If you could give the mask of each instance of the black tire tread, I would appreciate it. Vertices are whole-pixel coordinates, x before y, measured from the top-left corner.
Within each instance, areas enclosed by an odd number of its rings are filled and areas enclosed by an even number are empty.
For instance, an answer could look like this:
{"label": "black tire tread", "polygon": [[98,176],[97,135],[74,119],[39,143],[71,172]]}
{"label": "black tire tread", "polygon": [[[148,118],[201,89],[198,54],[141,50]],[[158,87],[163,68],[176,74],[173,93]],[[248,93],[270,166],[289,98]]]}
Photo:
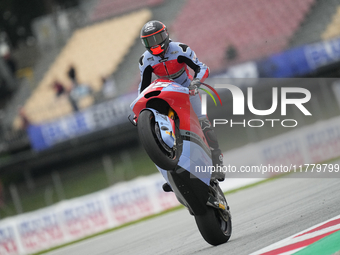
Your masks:
{"label": "black tire tread", "polygon": [[165,170],[172,170],[178,165],[179,157],[172,159],[165,155],[163,151],[160,149],[159,145],[156,141],[153,132],[152,133],[153,128],[151,124],[151,121],[154,117],[152,112],[148,110],[143,110],[140,114],[138,118],[138,126],[137,124],[139,138],[142,144],[148,155],[155,164],[161,168]]}
{"label": "black tire tread", "polygon": [[[210,244],[215,246],[218,245],[225,243],[229,240],[230,236],[231,235],[225,235],[221,229],[216,214],[216,210],[218,210],[211,207],[207,207],[207,212],[203,215],[199,215],[195,216],[196,223],[203,238]],[[230,224],[230,229],[231,227],[231,220],[229,220],[228,224]]]}

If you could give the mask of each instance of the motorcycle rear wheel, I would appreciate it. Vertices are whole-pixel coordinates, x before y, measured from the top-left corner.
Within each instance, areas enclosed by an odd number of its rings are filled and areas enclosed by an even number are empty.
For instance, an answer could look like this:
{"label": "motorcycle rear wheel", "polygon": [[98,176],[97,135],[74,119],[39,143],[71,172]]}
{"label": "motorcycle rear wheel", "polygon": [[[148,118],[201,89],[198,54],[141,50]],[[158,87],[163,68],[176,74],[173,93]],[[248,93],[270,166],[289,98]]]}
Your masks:
{"label": "motorcycle rear wheel", "polygon": [[208,206],[207,211],[204,215],[199,215],[195,216],[196,223],[201,234],[205,241],[212,245],[216,246],[227,242],[231,236],[232,228],[231,218],[229,214],[228,220],[225,220],[225,217],[222,217],[220,210],[209,207]]}
{"label": "motorcycle rear wheel", "polygon": [[138,118],[138,123],[137,125],[139,138],[142,144],[148,155],[155,164],[161,168],[165,170],[173,170],[177,165],[179,160],[178,151],[173,149],[170,153],[168,148],[166,149],[158,138],[161,136],[156,134],[157,130],[156,125],[159,125],[155,122],[155,118],[152,112],[147,110],[143,110],[145,111],[141,112]]}

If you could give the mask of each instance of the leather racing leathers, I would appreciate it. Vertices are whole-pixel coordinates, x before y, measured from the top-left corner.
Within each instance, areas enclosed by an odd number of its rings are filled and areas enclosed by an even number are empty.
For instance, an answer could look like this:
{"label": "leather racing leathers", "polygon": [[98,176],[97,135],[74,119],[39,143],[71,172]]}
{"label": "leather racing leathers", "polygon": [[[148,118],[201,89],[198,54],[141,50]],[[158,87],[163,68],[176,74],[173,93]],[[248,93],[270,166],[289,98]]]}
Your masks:
{"label": "leather racing leathers", "polygon": [[[177,42],[171,42],[163,57],[153,55],[146,50],[139,60],[139,65],[141,77],[141,80],[138,91],[139,93],[151,84],[152,74],[153,73],[160,78],[169,78],[173,80],[177,83],[185,87],[189,86],[192,79],[198,77],[202,83],[209,75],[209,69],[206,65],[199,61],[194,51],[190,49],[187,45]],[[199,94],[189,97],[194,111],[200,120],[206,118],[206,116],[201,114],[201,102]],[[190,67],[195,73],[194,78],[189,72],[188,67]]]}

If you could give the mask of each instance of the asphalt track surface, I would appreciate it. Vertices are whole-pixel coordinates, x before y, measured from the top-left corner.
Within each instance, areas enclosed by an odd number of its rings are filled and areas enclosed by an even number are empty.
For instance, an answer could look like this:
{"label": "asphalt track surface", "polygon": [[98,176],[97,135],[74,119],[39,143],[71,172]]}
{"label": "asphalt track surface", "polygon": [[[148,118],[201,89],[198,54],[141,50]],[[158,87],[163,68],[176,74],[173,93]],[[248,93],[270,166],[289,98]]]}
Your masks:
{"label": "asphalt track surface", "polygon": [[340,173],[338,178],[329,179],[317,178],[317,174],[312,178],[282,178],[271,181],[228,195],[227,199],[231,209],[233,224],[233,234],[228,243],[214,247],[205,242],[197,229],[194,219],[185,208],[102,235],[47,253],[51,255],[75,255],[86,254],[90,255],[119,254],[137,254],[141,255],[162,254],[238,254],[249,254],[301,231],[327,220],[340,214]]}

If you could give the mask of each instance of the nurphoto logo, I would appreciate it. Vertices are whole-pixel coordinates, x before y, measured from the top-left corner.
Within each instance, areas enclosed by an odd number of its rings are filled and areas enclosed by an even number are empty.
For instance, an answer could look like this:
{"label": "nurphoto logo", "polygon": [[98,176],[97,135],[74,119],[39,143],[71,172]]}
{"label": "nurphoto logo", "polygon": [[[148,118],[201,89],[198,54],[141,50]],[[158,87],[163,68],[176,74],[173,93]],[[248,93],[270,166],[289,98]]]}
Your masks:
{"label": "nurphoto logo", "polygon": [[[307,103],[311,99],[311,95],[310,91],[304,88],[294,87],[281,87],[281,116],[286,116],[287,112],[287,105],[295,105],[304,115],[308,116],[312,115],[303,104]],[[241,125],[245,128],[247,124],[250,127],[260,127],[264,126],[266,122],[271,124],[273,128],[278,121],[283,127],[296,127],[298,124],[297,120],[293,119],[269,119],[251,119],[247,121],[245,119],[241,122],[233,122],[233,120],[221,119],[216,119],[212,120],[214,128],[217,125],[224,125],[229,123],[231,127],[237,125]],[[227,89],[231,92],[233,100],[233,115],[245,115],[245,97],[241,89],[235,85],[227,84],[218,84],[214,87],[217,89]],[[272,87],[272,104],[270,108],[266,110],[261,110],[255,109],[253,101],[253,87],[247,87],[247,106],[250,112],[258,116],[267,116],[275,112],[278,107],[278,87]],[[205,116],[207,113],[207,94],[202,94],[202,104],[201,111]],[[299,93],[305,96],[302,98],[287,98],[288,93]],[[220,97],[216,90],[207,84],[203,84],[215,93],[219,100],[222,107],[222,102]],[[208,94],[213,100],[216,107],[217,105],[216,100],[208,90],[200,88]]]}

